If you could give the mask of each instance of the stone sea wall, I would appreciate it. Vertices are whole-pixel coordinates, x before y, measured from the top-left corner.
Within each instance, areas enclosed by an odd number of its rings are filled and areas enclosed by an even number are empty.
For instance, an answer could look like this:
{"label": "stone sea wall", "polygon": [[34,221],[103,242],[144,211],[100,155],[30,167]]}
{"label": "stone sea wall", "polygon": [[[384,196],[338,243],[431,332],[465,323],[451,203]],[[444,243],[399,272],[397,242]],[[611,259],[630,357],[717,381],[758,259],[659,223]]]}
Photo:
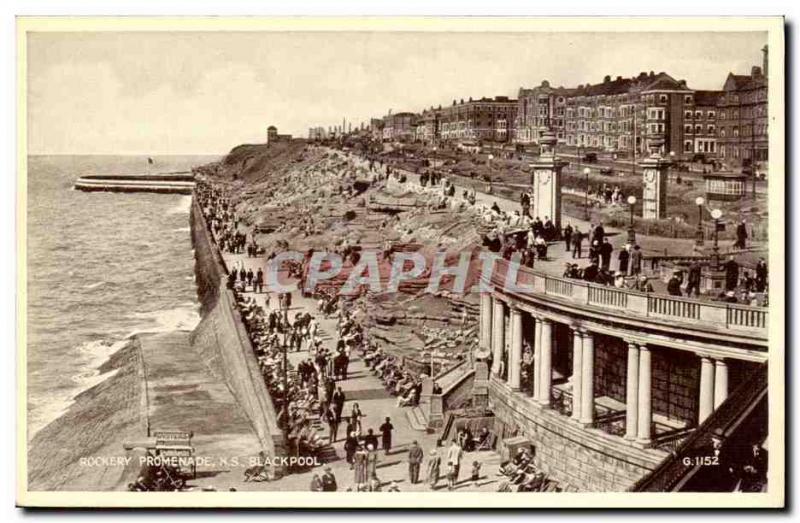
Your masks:
{"label": "stone sea wall", "polygon": [[221,254],[212,240],[197,202],[193,201],[190,218],[191,233],[195,254],[195,272],[202,319],[192,334],[191,342],[198,350],[208,367],[215,376],[225,382],[251,423],[263,450],[270,456],[285,456],[283,436],[277,422],[277,415],[268,390],[265,384],[249,338],[236,305],[234,295],[225,285],[226,269]]}

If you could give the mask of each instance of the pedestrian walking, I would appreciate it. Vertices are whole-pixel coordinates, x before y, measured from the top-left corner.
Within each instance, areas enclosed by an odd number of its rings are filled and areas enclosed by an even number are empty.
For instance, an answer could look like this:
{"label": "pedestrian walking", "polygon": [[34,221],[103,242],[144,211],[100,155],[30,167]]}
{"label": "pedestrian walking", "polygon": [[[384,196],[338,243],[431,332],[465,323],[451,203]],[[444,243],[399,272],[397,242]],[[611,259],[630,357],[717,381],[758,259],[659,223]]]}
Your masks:
{"label": "pedestrian walking", "polygon": [[414,440],[408,452],[409,474],[410,484],[416,484],[419,479],[419,472],[424,453],[416,440]]}
{"label": "pedestrian walking", "polygon": [[389,417],[385,417],[385,421],[379,428],[382,435],[382,447],[385,454],[388,454],[391,449],[392,441],[392,434],[393,426]]}
{"label": "pedestrian walking", "polygon": [[451,491],[458,481],[458,479],[460,468],[461,460],[463,456],[463,450],[458,444],[457,440],[453,439],[447,453],[448,473],[448,487]]}
{"label": "pedestrian walking", "polygon": [[432,490],[435,489],[439,479],[441,463],[441,458],[438,454],[437,450],[435,448],[430,451],[427,466],[427,480],[429,485]]}

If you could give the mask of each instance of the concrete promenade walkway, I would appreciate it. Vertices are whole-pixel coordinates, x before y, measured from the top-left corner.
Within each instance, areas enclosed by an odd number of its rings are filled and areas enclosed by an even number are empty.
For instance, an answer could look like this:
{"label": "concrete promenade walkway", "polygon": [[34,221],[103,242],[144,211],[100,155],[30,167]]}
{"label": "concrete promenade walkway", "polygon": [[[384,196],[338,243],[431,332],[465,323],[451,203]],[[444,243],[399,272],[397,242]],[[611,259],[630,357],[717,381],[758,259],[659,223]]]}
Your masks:
{"label": "concrete promenade walkway", "polygon": [[[429,434],[412,428],[406,415],[407,408],[397,407],[397,399],[386,391],[380,379],[372,373],[362,360],[357,350],[352,352],[348,372],[348,379],[337,381],[337,387],[341,386],[346,398],[342,417],[349,415],[354,403],[358,403],[365,416],[362,421],[363,433],[372,428],[380,441],[379,427],[386,417],[390,417],[394,429],[393,434],[392,449],[388,455],[379,449],[378,476],[384,488],[392,481],[396,481],[401,491],[428,491],[430,486],[424,481],[428,453],[436,446],[437,434]],[[499,464],[499,456],[496,452],[465,453],[458,489],[490,491],[496,490],[500,482],[496,474]],[[290,319],[296,312],[308,312],[316,318],[324,348],[334,349],[337,341],[336,317],[324,318],[318,313],[315,300],[301,297],[300,292],[293,292]],[[344,420],[339,428],[338,440],[333,443],[333,452],[325,452],[331,459],[326,465],[331,465],[341,491],[354,486],[354,472],[345,461],[344,442],[346,425]],[[294,473],[271,483],[248,484],[248,489],[271,490],[302,491],[309,490],[313,474],[323,472],[324,466],[299,473]],[[414,439],[423,447],[426,456],[420,475],[421,482],[415,485],[410,484],[408,476],[407,450]],[[239,267],[252,268],[254,272],[260,267],[266,270],[266,260],[262,257],[249,259],[246,255],[225,253],[224,257],[229,267]],[[482,477],[475,486],[467,478],[472,460],[483,462]],[[309,356],[307,351],[289,352],[288,359],[293,366]],[[265,306],[267,293],[245,292],[245,296],[254,297],[259,305]],[[318,432],[327,439],[329,431],[326,422],[315,422]],[[272,294],[269,301],[272,308],[277,308],[277,296]],[[443,477],[436,488],[446,490],[446,481]],[[440,456],[445,452],[446,447],[439,449]]]}

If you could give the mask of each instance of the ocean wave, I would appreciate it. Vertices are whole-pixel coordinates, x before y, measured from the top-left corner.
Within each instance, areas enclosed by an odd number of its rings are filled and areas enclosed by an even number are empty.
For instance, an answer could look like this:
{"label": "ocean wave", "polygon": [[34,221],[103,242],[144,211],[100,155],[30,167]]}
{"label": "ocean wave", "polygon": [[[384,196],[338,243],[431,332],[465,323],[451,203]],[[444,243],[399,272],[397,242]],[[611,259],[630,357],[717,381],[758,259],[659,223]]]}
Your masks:
{"label": "ocean wave", "polygon": [[99,339],[83,343],[74,349],[73,355],[81,361],[80,367],[82,371],[70,376],[71,387],[62,387],[40,397],[28,407],[28,440],[32,439],[38,431],[64,414],[74,402],[76,396],[115,375],[118,369],[101,374],[99,368],[112,355],[127,344],[129,340],[114,340]]}
{"label": "ocean wave", "polygon": [[130,333],[126,339],[138,334],[180,331],[191,331],[196,327],[200,320],[200,316],[195,303],[188,303],[176,308],[135,314],[135,318],[151,320],[154,324],[150,326],[139,328]]}
{"label": "ocean wave", "polygon": [[89,290],[97,288],[108,284],[110,282],[103,281],[102,281],[90,284],[84,286],[85,289],[89,289]]}
{"label": "ocean wave", "polygon": [[184,195],[177,204],[173,207],[167,210],[167,215],[178,214],[188,214],[190,210],[191,206],[192,198],[190,195]]}
{"label": "ocean wave", "polygon": [[184,227],[182,227],[173,229],[172,231],[175,232],[182,232],[180,233],[186,232],[190,232],[190,227],[188,226]]}

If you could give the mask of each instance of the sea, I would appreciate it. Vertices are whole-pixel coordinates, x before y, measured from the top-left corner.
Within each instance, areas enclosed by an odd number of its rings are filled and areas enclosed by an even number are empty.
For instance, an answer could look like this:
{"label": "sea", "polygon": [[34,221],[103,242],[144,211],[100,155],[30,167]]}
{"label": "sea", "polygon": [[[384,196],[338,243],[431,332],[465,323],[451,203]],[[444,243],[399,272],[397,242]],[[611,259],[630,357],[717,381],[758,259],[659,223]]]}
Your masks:
{"label": "sea", "polygon": [[151,166],[145,156],[71,156],[29,156],[27,178],[27,375],[28,438],[65,412],[77,394],[108,378],[110,373],[99,375],[98,367],[134,334],[193,329],[199,321],[189,223],[190,195],[138,193],[83,192],[72,189],[75,179],[86,174],[125,174],[181,171],[219,159],[213,156],[156,156]]}

